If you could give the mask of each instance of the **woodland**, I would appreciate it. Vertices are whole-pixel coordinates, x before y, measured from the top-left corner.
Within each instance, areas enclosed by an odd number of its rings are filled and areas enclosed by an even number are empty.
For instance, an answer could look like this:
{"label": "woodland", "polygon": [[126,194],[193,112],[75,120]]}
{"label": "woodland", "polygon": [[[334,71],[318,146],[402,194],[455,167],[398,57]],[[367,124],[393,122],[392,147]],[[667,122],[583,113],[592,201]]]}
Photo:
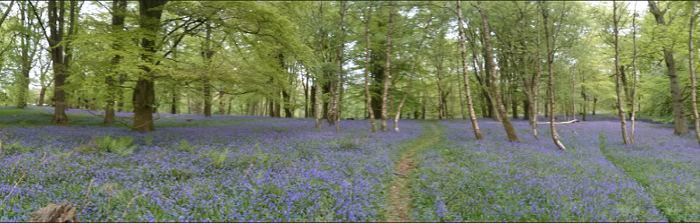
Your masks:
{"label": "woodland", "polygon": [[697,102],[699,1],[188,1],[142,0],[138,1],[12,0],[0,2],[0,107],[0,176],[0,222],[53,221],[417,221],[635,221],[700,222],[700,119]]}

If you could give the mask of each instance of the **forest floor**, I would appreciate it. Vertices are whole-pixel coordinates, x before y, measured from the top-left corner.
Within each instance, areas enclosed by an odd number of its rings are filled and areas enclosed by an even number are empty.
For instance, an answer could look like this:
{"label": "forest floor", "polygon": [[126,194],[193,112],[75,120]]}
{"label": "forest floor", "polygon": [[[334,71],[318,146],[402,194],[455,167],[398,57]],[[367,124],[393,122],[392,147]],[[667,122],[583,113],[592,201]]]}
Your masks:
{"label": "forest floor", "polygon": [[429,121],[430,124],[423,124],[425,135],[420,138],[417,143],[405,150],[402,155],[396,166],[396,171],[394,172],[395,178],[391,185],[388,195],[388,209],[386,219],[387,222],[405,222],[411,220],[413,209],[411,206],[411,193],[412,193],[410,185],[411,176],[411,172],[417,164],[417,161],[415,157],[416,153],[426,148],[428,148],[438,143],[441,138],[441,129],[436,123],[436,121]]}
{"label": "forest floor", "polygon": [[127,124],[133,113],[117,112],[117,118],[125,123],[103,124],[100,116],[72,108],[66,112],[72,121],[69,126],[57,126],[49,122],[52,108],[0,109],[0,222],[28,221],[30,213],[50,203],[68,203],[79,210],[78,221],[136,221],[140,222],[191,221],[322,221],[382,221],[573,222],[653,221],[694,222],[700,221],[700,151],[693,134],[675,136],[672,125],[637,121],[635,146],[625,146],[620,138],[620,124],[615,114],[588,116],[589,121],[556,126],[567,151],[559,151],[551,140],[549,126],[539,125],[540,141],[533,138],[527,120],[511,119],[521,141],[510,144],[501,124],[490,119],[477,119],[485,140],[474,139],[469,120],[401,120],[401,131],[368,132],[368,120],[343,120],[340,134],[326,124],[319,130],[314,129],[314,120],[309,118],[298,119],[217,115],[207,118],[195,115],[156,114],[156,131],[146,133],[132,132]]}

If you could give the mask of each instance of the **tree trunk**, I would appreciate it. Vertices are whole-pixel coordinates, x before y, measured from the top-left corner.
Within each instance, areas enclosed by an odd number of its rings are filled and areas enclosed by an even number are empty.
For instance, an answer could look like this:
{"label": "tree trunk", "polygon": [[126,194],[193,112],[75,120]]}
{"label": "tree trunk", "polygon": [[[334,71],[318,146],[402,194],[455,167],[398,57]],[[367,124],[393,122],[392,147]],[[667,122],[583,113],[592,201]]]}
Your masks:
{"label": "tree trunk", "polygon": [[530,117],[530,112],[529,110],[530,108],[528,100],[526,99],[527,100],[523,100],[524,117],[523,118],[524,120],[528,120],[532,119]]}
{"label": "tree trunk", "polygon": [[[633,36],[632,34],[633,40],[633,48],[634,52],[633,53],[632,68],[633,86],[631,96],[631,115],[630,113],[631,125],[630,139],[631,145],[635,143],[634,139],[635,131],[635,96],[637,83],[636,60],[637,56],[636,39],[636,18],[637,14],[633,12],[632,26]],[[692,32],[693,23],[691,19],[690,33],[691,34],[689,39],[692,40]],[[692,63],[692,53],[689,55],[690,62]],[[691,45],[690,51],[692,52],[692,44],[691,40]],[[698,132],[696,125],[696,133]],[[691,63],[691,69],[693,68]],[[695,80],[693,77],[691,80]],[[700,136],[698,136],[698,137],[700,141]],[[691,70],[691,74],[692,74],[692,70]],[[695,92],[693,88],[693,92]],[[584,119],[585,121],[585,114]]]}
{"label": "tree trunk", "polygon": [[211,68],[211,59],[214,53],[211,48],[211,26],[208,22],[206,25],[205,45],[203,49],[202,55],[205,61],[206,67],[203,72],[203,85],[204,107],[204,117],[211,117],[212,100],[211,89],[211,78],[209,73]]}
{"label": "tree trunk", "polygon": [[225,110],[224,93],[225,92],[221,91],[219,93],[219,112],[218,110],[219,115],[224,115],[226,110]]}
{"label": "tree trunk", "polygon": [[307,69],[306,73],[304,93],[305,100],[304,109],[304,113],[305,111],[304,117],[311,117],[311,113],[309,109],[309,90],[310,92],[309,85],[309,76],[308,69]]}
{"label": "tree trunk", "polygon": [[[484,118],[489,117],[493,119],[498,122],[501,122],[500,117],[496,114],[493,101],[494,101],[492,96],[488,90],[488,83],[490,79],[488,75],[484,71],[489,69],[482,67],[482,63],[478,61],[478,56],[474,42],[476,41],[474,35],[476,35],[474,31],[470,32],[472,36],[470,43],[472,51],[472,56],[473,60],[472,61],[474,66],[475,72],[475,76],[481,88],[482,97],[485,97],[487,112],[482,112],[482,115]],[[479,73],[483,76],[483,81],[479,74]],[[479,40],[483,43],[483,39]],[[465,42],[466,40],[466,33],[465,35]]]}
{"label": "tree trunk", "polygon": [[512,115],[513,119],[518,119],[518,105],[519,101],[517,100],[515,100],[514,95],[512,99],[511,98],[511,103]]}
{"label": "tree trunk", "polygon": [[596,115],[596,109],[595,111],[597,101],[597,99],[598,101],[597,96],[594,96],[593,100],[592,115]]}
{"label": "tree trunk", "polygon": [[575,97],[575,72],[576,64],[574,64],[574,66],[572,69],[572,114],[572,120],[576,119],[576,114]]}
{"label": "tree trunk", "polygon": [[[111,71],[106,78],[107,88],[107,96],[104,121],[107,124],[115,122],[115,113],[114,106],[116,98],[116,95],[119,91],[120,86],[116,86],[117,82],[114,76],[118,76],[122,73],[117,71],[117,66],[120,62],[122,58],[120,55],[115,55],[111,61]],[[114,35],[119,36],[124,26],[126,8],[127,4],[126,0],[114,0],[112,7],[112,31]],[[122,46],[118,38],[112,45],[114,50],[121,50]]]}
{"label": "tree trunk", "polygon": [[32,20],[29,14],[29,10],[26,9],[26,2],[20,2],[20,25],[26,28],[21,31],[22,35],[20,39],[21,43],[21,50],[20,54],[21,64],[21,74],[18,78],[18,86],[17,103],[16,107],[22,109],[27,106],[27,98],[29,90],[29,81],[30,83],[29,74],[32,67],[31,60],[33,59],[29,52],[30,44],[30,31],[28,27],[32,26],[31,22]]}
{"label": "tree trunk", "polygon": [[[415,73],[415,69],[420,61],[420,54],[423,44],[424,40],[426,39],[427,35],[428,27],[432,21],[430,19],[424,28],[424,33],[420,40],[411,66],[409,76],[410,74],[408,85],[400,102],[397,109],[394,120],[394,130],[399,133],[400,129],[398,125],[401,114],[402,109],[409,93],[412,87],[412,81],[414,77]],[[417,115],[416,116],[417,119]]]}
{"label": "tree trunk", "polygon": [[458,92],[459,92],[458,94],[460,102],[460,105],[462,117],[465,121],[467,119],[466,117],[466,113],[464,105],[464,103],[462,95],[462,89],[461,84],[460,75],[457,75],[457,80]]}
{"label": "tree trunk", "polygon": [[438,97],[438,117],[440,120],[444,120],[444,116],[443,95],[441,84],[441,72],[442,68],[439,64],[436,68],[437,68],[437,75]]}
{"label": "tree trunk", "polygon": [[487,65],[489,75],[491,79],[490,83],[491,89],[492,94],[495,100],[497,111],[498,109],[499,116],[507,134],[509,139],[511,142],[518,141],[517,134],[508,116],[507,112],[501,99],[497,81],[498,77],[496,72],[495,67],[490,37],[490,32],[488,20],[486,16],[485,10],[481,6],[481,1],[478,1],[480,15],[481,13],[483,35],[485,52],[485,61]]}
{"label": "tree trunk", "polygon": [[620,119],[621,123],[621,127],[623,140],[626,145],[630,145],[631,144],[627,135],[626,122],[624,108],[624,104],[622,103],[621,86],[621,79],[619,63],[619,57],[618,34],[618,24],[617,11],[618,7],[617,6],[616,1],[613,1],[613,16],[615,44],[615,66],[616,70],[615,74],[616,76],[616,89],[617,99],[618,115]]}
{"label": "tree trunk", "polygon": [[690,25],[689,38],[689,67],[691,83],[691,101],[693,110],[693,114],[695,130],[696,137],[698,140],[699,145],[700,143],[700,118],[698,112],[697,106],[696,91],[696,81],[695,70],[693,62],[693,35],[694,23],[697,17],[696,11],[696,7],[697,3],[693,1],[692,5]]}
{"label": "tree trunk", "polygon": [[372,7],[370,6],[367,11],[365,21],[365,35],[366,45],[365,56],[366,54],[365,61],[365,74],[364,72],[365,80],[365,94],[367,102],[367,108],[369,115],[369,119],[371,126],[371,132],[375,132],[377,131],[374,118],[374,112],[372,106],[372,100],[369,89],[369,75],[370,53],[370,40],[369,25],[371,17],[371,13]]}
{"label": "tree trunk", "polygon": [[[62,47],[58,46],[63,42],[65,2],[61,0],[58,8],[56,5],[56,0],[49,0],[48,4],[50,32],[51,34],[48,41],[50,46],[51,55],[51,59],[53,63],[54,79],[55,84],[54,91],[54,98],[55,110],[51,120],[51,122],[58,124],[66,124],[70,121],[65,112],[69,105],[66,101],[66,95],[63,87],[68,76],[69,54],[69,44],[67,44]],[[70,15],[71,25],[68,38],[70,38],[72,33],[73,28],[72,24],[75,16],[75,3],[73,0],[71,3]],[[64,57],[64,51],[66,54]]]}
{"label": "tree trunk", "polygon": [[[688,133],[689,131],[686,121],[685,111],[683,105],[682,93],[680,85],[672,49],[670,49],[666,46],[663,46],[664,59],[667,67],[672,99],[672,104],[674,120],[674,135],[682,135]],[[663,17],[666,11],[666,10],[661,11],[655,1],[648,1],[650,12],[654,15],[658,24],[666,27],[666,23]],[[665,27],[662,31],[663,35],[661,38],[667,38],[665,32],[666,32]]]}
{"label": "tree trunk", "polygon": [[555,121],[554,123],[555,115],[555,102],[554,79],[553,67],[554,55],[554,40],[550,40],[551,36],[550,38],[550,29],[548,21],[548,9],[544,6],[545,2],[539,2],[543,7],[541,10],[545,25],[545,31],[547,44],[548,56],[549,83],[550,109],[550,123],[551,133],[553,141],[559,149],[564,150],[566,149],[563,144],[559,140],[559,138],[555,128]]}
{"label": "tree trunk", "polygon": [[[147,132],[155,130],[152,115],[155,97],[155,93],[153,75],[149,66],[140,66],[139,68],[145,73],[138,78],[134,91],[134,117],[132,130]],[[141,45],[145,53],[141,55],[141,60],[148,64],[155,64],[153,56],[157,51],[155,41],[157,33],[161,27],[160,21],[163,10],[162,6],[166,4],[168,0],[154,1],[139,0],[140,25],[146,33],[146,37],[142,38]]]}
{"label": "tree trunk", "polygon": [[389,16],[389,24],[387,36],[387,43],[386,56],[385,71],[382,95],[381,118],[382,119],[381,126],[381,131],[387,131],[387,98],[389,83],[389,79],[391,72],[391,68],[390,64],[391,58],[391,39],[393,24],[393,1],[390,1]]}

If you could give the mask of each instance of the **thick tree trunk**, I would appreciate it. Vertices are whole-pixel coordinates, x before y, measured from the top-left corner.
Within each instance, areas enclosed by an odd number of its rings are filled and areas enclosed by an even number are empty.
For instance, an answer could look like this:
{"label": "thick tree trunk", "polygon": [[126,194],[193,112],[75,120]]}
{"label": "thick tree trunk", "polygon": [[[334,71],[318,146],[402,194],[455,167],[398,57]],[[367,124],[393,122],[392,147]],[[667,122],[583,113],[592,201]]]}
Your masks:
{"label": "thick tree trunk", "polygon": [[531,119],[530,116],[530,112],[529,110],[530,108],[528,100],[526,99],[527,100],[523,100],[523,105],[524,115],[523,119],[525,120],[529,120]]}
{"label": "thick tree trunk", "polygon": [[371,17],[371,13],[372,7],[370,6],[367,11],[365,21],[365,35],[366,45],[365,56],[366,54],[365,61],[365,74],[364,72],[365,80],[365,94],[367,102],[367,108],[369,115],[369,119],[371,126],[371,132],[375,132],[377,131],[374,118],[374,112],[372,106],[372,100],[369,89],[369,75],[370,53],[370,40],[369,25]]}
{"label": "thick tree trunk", "polygon": [[489,75],[491,79],[490,83],[491,89],[492,94],[495,100],[497,111],[498,109],[499,116],[507,134],[510,141],[518,141],[517,134],[508,116],[507,112],[501,99],[497,81],[498,77],[496,72],[495,67],[490,37],[490,32],[488,20],[485,11],[481,6],[481,1],[478,1],[479,7],[479,11],[481,15],[482,23],[483,36],[485,52],[485,61],[487,65]]}
{"label": "thick tree trunk", "polygon": [[[134,91],[134,118],[132,130],[146,132],[155,130],[152,115],[155,97],[155,93],[153,75],[149,66],[140,66],[139,68],[145,73],[138,78]],[[146,63],[151,64],[155,63],[153,56],[157,51],[155,47],[155,37],[161,27],[160,20],[163,11],[161,7],[168,2],[164,0],[158,1],[152,1],[140,0],[139,5],[140,19],[139,24],[146,32],[146,37],[142,38],[141,45],[145,53],[141,55],[141,59]]]}
{"label": "thick tree trunk", "polygon": [[[674,135],[682,135],[688,133],[689,131],[686,121],[686,117],[684,109],[681,89],[672,50],[665,46],[663,47],[664,59],[667,67],[672,100],[672,105],[674,120]],[[664,19],[665,10],[661,11],[655,1],[648,1],[650,12],[654,15],[658,24],[664,26],[662,33],[666,36],[665,31],[666,23]]]}
{"label": "thick tree trunk", "polygon": [[550,110],[550,122],[551,134],[553,141],[559,149],[564,150],[566,149],[563,144],[559,140],[559,138],[555,128],[555,121],[554,123],[555,115],[555,102],[554,79],[553,67],[554,55],[554,40],[550,40],[551,36],[550,35],[550,27],[548,21],[548,9],[544,6],[545,2],[538,2],[543,6],[541,10],[542,15],[544,20],[547,45],[548,55],[549,84]]}
{"label": "thick tree trunk", "polygon": [[[63,40],[64,24],[64,7],[65,1],[60,1],[60,7],[56,7],[56,0],[49,0],[48,4],[49,18],[50,36],[48,41],[50,46],[52,65],[54,73],[54,80],[55,84],[54,91],[54,98],[55,110],[51,120],[53,123],[60,124],[66,124],[70,121],[65,112],[69,105],[66,101],[66,94],[62,87],[63,87],[68,76],[67,71],[70,57],[66,56],[70,53],[67,46],[60,47],[59,44],[61,44]],[[75,12],[75,2],[73,1],[71,5],[71,24],[74,20]],[[73,30],[71,25],[69,33],[69,38]],[[67,54],[64,58],[64,51]]]}
{"label": "thick tree trunk", "polygon": [[621,128],[623,140],[626,145],[630,145],[631,144],[627,135],[626,122],[624,109],[624,105],[622,101],[621,88],[621,79],[619,63],[619,57],[618,34],[618,24],[617,11],[618,7],[617,6],[616,1],[613,1],[613,15],[615,46],[615,66],[616,70],[615,74],[616,78],[616,89],[617,99],[618,115],[620,119],[621,123]]}
{"label": "thick tree trunk", "polygon": [[691,83],[691,102],[693,110],[694,125],[695,129],[696,138],[698,139],[698,143],[700,144],[700,118],[698,112],[696,94],[696,81],[695,70],[693,62],[693,34],[694,24],[697,17],[696,11],[696,7],[697,3],[693,1],[692,5],[690,25],[689,38],[688,44],[689,46],[689,67]]}
{"label": "thick tree trunk", "polygon": [[389,24],[387,36],[387,43],[386,56],[385,71],[383,87],[382,96],[381,117],[382,121],[381,122],[381,130],[386,132],[387,128],[387,98],[389,83],[389,78],[391,74],[391,68],[390,64],[391,60],[391,39],[393,24],[393,1],[390,1],[389,16]]}

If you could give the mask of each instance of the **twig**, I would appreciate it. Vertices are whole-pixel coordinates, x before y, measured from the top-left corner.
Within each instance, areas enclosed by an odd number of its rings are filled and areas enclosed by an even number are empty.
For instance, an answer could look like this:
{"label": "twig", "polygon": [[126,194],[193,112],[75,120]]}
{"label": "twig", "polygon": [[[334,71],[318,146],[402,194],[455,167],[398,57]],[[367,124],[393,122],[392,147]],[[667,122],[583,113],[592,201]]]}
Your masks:
{"label": "twig", "polygon": [[142,194],[131,199],[129,203],[128,203],[125,211],[123,212],[122,219],[124,218],[129,208],[131,203],[136,199],[140,197],[142,197],[152,192],[153,191],[149,191],[147,192]]}
{"label": "twig", "polygon": [[22,180],[25,176],[26,174],[25,172],[15,184],[11,190],[8,195],[7,194],[1,203],[0,201],[0,204],[4,204],[8,197],[12,194],[14,190],[17,186]]}
{"label": "twig", "polygon": [[84,205],[82,206],[80,214],[82,214],[86,206],[89,205],[89,201],[87,204],[85,203],[90,193],[91,187],[94,181],[94,179],[90,181],[89,187],[84,199],[83,202]]}

